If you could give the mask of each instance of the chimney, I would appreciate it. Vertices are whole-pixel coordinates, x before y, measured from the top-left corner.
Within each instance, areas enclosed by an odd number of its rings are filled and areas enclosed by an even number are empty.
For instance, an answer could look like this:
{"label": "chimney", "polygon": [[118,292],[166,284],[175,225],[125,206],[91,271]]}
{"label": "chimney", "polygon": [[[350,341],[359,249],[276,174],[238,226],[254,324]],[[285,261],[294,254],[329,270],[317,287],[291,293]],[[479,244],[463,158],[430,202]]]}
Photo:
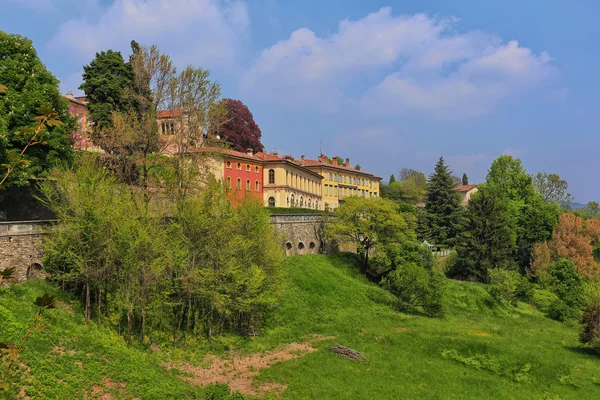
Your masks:
{"label": "chimney", "polygon": [[65,97],[70,98],[68,99],[73,99],[74,97],[71,90],[69,90],[66,95]]}
{"label": "chimney", "polygon": [[246,154],[249,156],[253,156],[253,149],[251,148],[247,148],[246,150]]}
{"label": "chimney", "polygon": [[279,156],[278,152],[273,152],[272,155],[276,157],[280,157]]}
{"label": "chimney", "polygon": [[338,164],[338,157],[336,156],[335,155],[332,159],[332,161],[333,165],[337,166]]}
{"label": "chimney", "polygon": [[301,161],[304,162],[305,160],[305,155],[301,155]]}
{"label": "chimney", "polygon": [[327,159],[325,155],[321,153],[319,157],[319,161],[325,163]]}
{"label": "chimney", "polygon": [[350,163],[350,159],[348,158],[346,158],[345,163],[346,167],[350,167],[351,166]]}

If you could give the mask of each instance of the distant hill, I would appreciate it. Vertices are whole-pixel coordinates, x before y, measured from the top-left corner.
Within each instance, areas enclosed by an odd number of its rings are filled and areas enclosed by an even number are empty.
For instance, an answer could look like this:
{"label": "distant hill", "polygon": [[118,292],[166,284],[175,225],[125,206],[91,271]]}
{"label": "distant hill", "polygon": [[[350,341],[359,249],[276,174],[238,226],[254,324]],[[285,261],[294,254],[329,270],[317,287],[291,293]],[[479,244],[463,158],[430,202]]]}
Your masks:
{"label": "distant hill", "polygon": [[571,209],[575,210],[580,209],[586,208],[587,206],[587,204],[584,204],[576,202],[571,202],[570,205]]}

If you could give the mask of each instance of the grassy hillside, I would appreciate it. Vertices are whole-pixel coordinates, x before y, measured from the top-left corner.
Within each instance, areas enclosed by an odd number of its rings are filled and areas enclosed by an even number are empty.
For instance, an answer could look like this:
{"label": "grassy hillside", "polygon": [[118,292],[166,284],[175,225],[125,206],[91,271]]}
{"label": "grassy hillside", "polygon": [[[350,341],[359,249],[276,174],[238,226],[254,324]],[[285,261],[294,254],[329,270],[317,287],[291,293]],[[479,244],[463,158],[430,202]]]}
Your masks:
{"label": "grassy hillside", "polygon": [[[577,328],[550,320],[529,305],[522,304],[517,308],[495,304],[482,285],[452,282],[448,285],[446,299],[446,318],[439,319],[394,312],[391,307],[393,297],[358,274],[349,255],[291,257],[285,260],[285,273],[289,279],[282,305],[270,315],[262,335],[249,339],[223,337],[210,348],[205,343],[184,354],[177,352],[177,357],[196,360],[195,366],[207,367],[207,361],[199,362],[204,354],[211,353],[231,359],[238,354],[277,349],[288,343],[312,341],[317,350],[298,353],[298,358],[277,363],[259,371],[251,369],[255,387],[277,383],[286,387],[282,397],[288,399],[593,399],[600,398],[600,358],[578,344]],[[189,374],[163,368],[168,354],[125,345],[120,337],[106,329],[98,329],[93,323],[85,327],[78,305],[63,296],[60,308],[47,312],[48,326],[41,332],[35,332],[22,357],[22,362],[13,377],[9,398],[15,398],[20,391],[35,399],[61,399],[96,398],[109,393],[115,398],[165,399],[204,398],[201,389],[191,386],[184,378]],[[30,282],[23,285],[0,288],[0,341],[18,341],[36,311],[30,300],[52,286],[43,282]],[[353,362],[329,353],[327,346],[337,342],[361,352],[369,359],[364,363]],[[228,348],[239,348],[237,352],[222,353]],[[314,342],[315,334],[322,339]]]}
{"label": "grassy hillside", "polygon": [[[447,318],[433,319],[390,311],[389,305],[392,300],[388,294],[358,275],[346,257],[339,255],[294,257],[286,260],[286,273],[291,282],[283,307],[273,316],[272,328],[255,342],[268,345],[302,339],[306,335],[316,333],[336,338],[320,343],[320,350],[263,371],[257,379],[278,381],[288,385],[283,397],[291,399],[393,399],[416,398],[439,399],[592,399],[600,398],[600,357],[579,346],[577,328],[550,320],[527,304],[522,304],[517,308],[496,305],[480,284],[451,282],[447,290],[446,302]],[[330,354],[325,347],[333,343],[339,343],[362,352],[369,359],[368,363],[360,364]]]}

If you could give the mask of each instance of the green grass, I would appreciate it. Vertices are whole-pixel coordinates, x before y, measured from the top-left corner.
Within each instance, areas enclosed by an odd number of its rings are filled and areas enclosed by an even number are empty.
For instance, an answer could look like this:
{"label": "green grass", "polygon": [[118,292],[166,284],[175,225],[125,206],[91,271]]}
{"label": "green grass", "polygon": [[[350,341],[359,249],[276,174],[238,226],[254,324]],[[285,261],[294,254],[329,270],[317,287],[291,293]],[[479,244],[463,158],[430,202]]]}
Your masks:
{"label": "green grass", "polygon": [[[295,399],[494,399],[595,399],[600,398],[600,357],[579,345],[577,328],[548,319],[530,305],[521,304],[516,308],[495,303],[481,284],[450,282],[446,292],[446,318],[434,319],[394,312],[389,305],[393,300],[388,293],[360,276],[347,255],[293,257],[286,260],[285,271],[291,283],[281,307],[272,317],[265,335],[255,340],[254,347],[272,347],[279,343],[300,340],[308,334],[317,333],[337,338],[320,343],[318,351],[293,361],[279,364],[259,374],[259,380],[280,382],[288,385],[284,398]],[[325,348],[332,343],[339,343],[362,352],[368,359],[368,363],[357,363],[333,355]]]}
{"label": "green grass", "polygon": [[[276,381],[288,386],[282,397],[289,399],[600,399],[600,357],[578,343],[577,327],[550,320],[532,306],[521,303],[517,308],[496,303],[482,285],[450,281],[447,287],[445,299],[446,318],[437,319],[392,311],[394,297],[360,275],[351,256],[340,254],[289,257],[283,263],[288,282],[280,307],[269,315],[262,335],[248,339],[231,336],[221,338],[211,347],[202,343],[185,352],[171,352],[172,357],[198,361],[206,352],[219,353],[232,347],[251,352],[272,349],[287,343],[302,341],[315,334],[336,337],[315,343],[318,350],[291,361],[282,362],[260,372],[257,381],[262,382]],[[74,311],[61,307],[46,313],[47,328],[33,335],[21,357],[23,364],[12,376],[9,398],[14,398],[24,386],[28,395],[36,399],[68,399],[89,398],[93,387],[103,385],[103,379],[127,384],[125,389],[113,388],[113,398],[168,399],[198,398],[200,389],[189,386],[179,375],[164,368],[161,363],[167,360],[168,355],[125,345],[122,339],[108,329],[99,329],[93,324],[84,326],[79,304],[62,298]],[[23,285],[0,288],[0,341],[18,341],[37,310],[31,303],[35,297],[45,291],[58,290],[45,282],[29,282]],[[333,355],[326,348],[333,343],[339,343],[359,351],[367,357],[368,362],[358,363]]]}
{"label": "green grass", "polygon": [[[8,378],[9,390],[0,393],[0,398],[15,399],[20,391],[34,399],[73,399],[96,398],[105,393],[111,393],[114,399],[172,399],[201,398],[201,389],[190,386],[179,377],[162,366],[165,355],[126,346],[122,338],[108,329],[100,329],[94,324],[85,325],[78,302],[71,302],[68,297],[60,295],[57,288],[43,281],[33,281],[18,285],[0,287],[0,342],[19,343],[33,319],[38,308],[32,304],[35,298],[45,292],[56,294],[61,302],[57,308],[46,311],[42,321],[46,324],[43,330],[34,332]],[[7,360],[3,359],[1,371],[5,370]]]}

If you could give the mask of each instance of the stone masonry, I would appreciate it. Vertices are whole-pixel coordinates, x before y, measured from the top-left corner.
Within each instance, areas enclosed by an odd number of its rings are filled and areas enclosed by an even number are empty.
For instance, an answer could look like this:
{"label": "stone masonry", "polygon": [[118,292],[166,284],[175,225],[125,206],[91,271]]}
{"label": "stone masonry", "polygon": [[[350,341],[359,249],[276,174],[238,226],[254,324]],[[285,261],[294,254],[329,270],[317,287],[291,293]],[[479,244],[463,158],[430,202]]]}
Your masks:
{"label": "stone masonry", "polygon": [[323,234],[323,227],[324,221],[322,216],[318,215],[302,214],[296,215],[271,215],[271,222],[277,229],[281,236],[286,255],[290,255],[315,254],[335,251],[335,246],[324,239]]}
{"label": "stone masonry", "polygon": [[30,221],[20,222],[17,221],[13,222],[0,222],[0,271],[8,267],[15,267],[15,273],[17,281],[22,281],[31,277],[39,273],[42,268],[42,254],[41,243],[43,235],[43,228],[51,223],[51,221]]}

